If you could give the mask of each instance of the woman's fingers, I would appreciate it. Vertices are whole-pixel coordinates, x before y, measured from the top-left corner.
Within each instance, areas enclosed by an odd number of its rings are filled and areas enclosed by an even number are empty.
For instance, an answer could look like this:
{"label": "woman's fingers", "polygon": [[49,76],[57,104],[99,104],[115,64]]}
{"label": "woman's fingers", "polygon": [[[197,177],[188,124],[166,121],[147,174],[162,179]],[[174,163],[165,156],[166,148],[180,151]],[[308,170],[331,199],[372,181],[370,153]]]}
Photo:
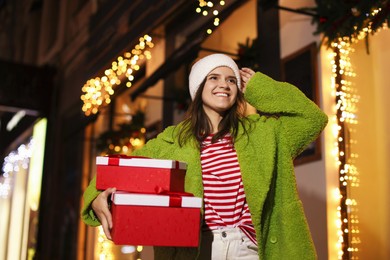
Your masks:
{"label": "woman's fingers", "polygon": [[102,218],[101,222],[103,230],[105,234],[108,239],[112,240],[110,232],[109,224],[108,223],[107,218]]}
{"label": "woman's fingers", "polygon": [[242,80],[243,86],[242,90],[245,92],[246,87],[247,83],[255,73],[252,69],[248,68],[245,68],[245,67],[240,70],[240,75]]}
{"label": "woman's fingers", "polygon": [[247,82],[255,73],[252,69],[248,68],[242,68],[240,71],[241,77],[242,77],[244,82]]}
{"label": "woman's fingers", "polygon": [[105,209],[104,209],[103,213],[108,225],[108,228],[111,229],[113,225],[112,220],[112,215],[108,207]]}
{"label": "woman's fingers", "polygon": [[108,198],[112,193],[116,191],[116,188],[111,188],[107,189],[98,195],[92,203],[92,208],[102,224],[103,230],[108,239],[111,239],[110,230],[111,229],[113,224],[112,221],[112,217],[108,204]]}

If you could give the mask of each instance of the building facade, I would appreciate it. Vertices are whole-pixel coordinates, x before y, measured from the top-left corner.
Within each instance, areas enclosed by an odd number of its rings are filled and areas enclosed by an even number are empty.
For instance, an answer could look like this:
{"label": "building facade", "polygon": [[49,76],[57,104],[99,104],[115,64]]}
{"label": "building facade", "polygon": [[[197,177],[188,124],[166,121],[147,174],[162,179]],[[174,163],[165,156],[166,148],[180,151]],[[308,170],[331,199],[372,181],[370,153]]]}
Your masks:
{"label": "building facade", "polygon": [[[27,110],[26,124],[2,146],[3,159],[11,151],[30,140],[35,126],[43,118],[47,119],[39,206],[33,210],[24,205],[18,212],[25,212],[19,222],[25,228],[18,231],[17,246],[12,246],[11,230],[0,231],[0,259],[24,258],[49,259],[95,259],[105,256],[113,256],[117,259],[128,259],[122,248],[111,244],[100,234],[99,229],[85,226],[79,218],[83,191],[95,173],[94,158],[98,155],[110,153],[129,153],[167,127],[182,120],[190,100],[187,88],[188,73],[192,63],[198,58],[213,52],[226,53],[243,65],[249,64],[276,79],[282,79],[284,71],[281,66],[283,58],[320,41],[318,37],[314,36],[309,17],[301,16],[297,19],[275,7],[278,1],[248,0],[215,1],[214,6],[201,6],[200,1],[165,1],[149,0],[126,1],[86,0],[64,1],[25,0],[9,1],[0,1],[0,14],[3,21],[0,26],[0,66],[8,71],[3,75],[17,75],[2,85],[1,107],[4,120],[21,110]],[[326,181],[323,157],[314,158],[318,173],[318,200],[306,192],[305,173],[298,176],[300,188],[313,237],[320,259],[328,259],[326,207]],[[132,258],[150,259],[152,254],[150,248],[130,248]],[[12,190],[7,199],[8,210],[17,196],[16,190]],[[101,103],[95,104],[88,91],[103,97]],[[1,222],[4,227],[13,217],[11,209]],[[11,89],[15,86],[22,87],[12,95],[2,89]],[[33,179],[25,177],[19,186],[27,185]],[[26,192],[21,195],[21,202],[29,200]],[[321,96],[319,92],[313,99],[320,104]],[[312,1],[304,1],[299,7],[312,4]],[[296,25],[294,36],[289,32]],[[30,97],[33,104],[28,103]]]}

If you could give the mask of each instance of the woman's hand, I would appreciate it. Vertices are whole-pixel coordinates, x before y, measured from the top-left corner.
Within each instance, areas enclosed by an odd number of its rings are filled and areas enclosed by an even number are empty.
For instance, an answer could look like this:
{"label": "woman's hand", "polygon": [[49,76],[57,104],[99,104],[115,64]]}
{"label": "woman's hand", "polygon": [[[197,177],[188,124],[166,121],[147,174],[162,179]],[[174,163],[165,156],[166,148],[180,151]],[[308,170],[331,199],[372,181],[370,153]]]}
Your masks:
{"label": "woman's hand", "polygon": [[244,67],[245,68],[240,69],[240,74],[242,81],[242,92],[246,93],[245,92],[247,84],[252,77],[255,73],[252,69]]}
{"label": "woman's hand", "polygon": [[111,240],[111,236],[110,231],[112,227],[112,217],[108,204],[108,198],[112,193],[116,191],[116,188],[108,188],[103,192],[98,195],[94,200],[91,205],[94,212],[102,224],[103,230],[107,238]]}

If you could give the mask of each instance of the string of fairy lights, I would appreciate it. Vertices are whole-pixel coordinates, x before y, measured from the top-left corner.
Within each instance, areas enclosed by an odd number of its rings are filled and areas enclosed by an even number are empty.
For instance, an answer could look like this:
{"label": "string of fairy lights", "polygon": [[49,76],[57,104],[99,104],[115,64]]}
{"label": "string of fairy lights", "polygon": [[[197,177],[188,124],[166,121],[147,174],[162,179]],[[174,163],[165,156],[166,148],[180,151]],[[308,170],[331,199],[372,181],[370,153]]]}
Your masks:
{"label": "string of fairy lights", "polygon": [[116,61],[112,61],[111,68],[105,70],[104,75],[105,76],[92,78],[87,81],[82,88],[82,92],[81,99],[83,102],[82,110],[86,116],[97,113],[102,105],[111,103],[111,97],[114,93],[114,87],[121,84],[126,79],[126,86],[130,88],[134,79],[134,72],[139,70],[141,62],[147,59],[151,59],[151,54],[150,49],[154,47],[154,43],[152,41],[152,37],[148,35],[145,35],[139,38],[139,43],[129,52],[125,52],[123,56],[119,56]]}
{"label": "string of fairy lights", "polygon": [[[350,58],[350,54],[354,51],[352,45],[357,42],[366,38],[368,34],[378,33],[380,29],[373,32],[368,23],[367,27],[358,33],[356,38],[340,38],[337,42],[333,42],[331,46],[333,50],[331,62],[332,68],[332,75],[331,82],[334,98],[335,96],[335,115],[333,119],[333,131],[335,139],[335,146],[334,153],[339,172],[339,186],[335,194],[339,200],[339,204],[337,208],[337,214],[336,221],[338,241],[337,240],[338,259],[358,259],[359,245],[361,242],[359,235],[358,203],[351,193],[352,189],[359,187],[359,173],[355,164],[359,155],[353,152],[353,147],[357,142],[353,137],[353,133],[356,132],[354,125],[358,124],[357,115],[357,105],[360,98],[353,86],[352,79],[356,77],[356,73],[353,70]],[[380,12],[380,8],[367,15],[375,16]],[[388,29],[387,23],[383,23],[382,29]]]}
{"label": "string of fairy lights", "polygon": [[26,144],[21,144],[16,150],[11,152],[4,158],[4,162],[2,168],[3,174],[0,179],[0,198],[7,199],[10,195],[13,188],[13,178],[15,173],[19,172],[19,168],[22,167],[26,170],[29,166],[30,158],[31,158],[33,149],[33,145],[34,143],[32,139]]}
{"label": "string of fairy lights", "polygon": [[[104,75],[105,76],[92,78],[87,81],[82,88],[83,93],[80,98],[83,102],[82,110],[86,116],[98,113],[99,109],[102,105],[107,105],[111,103],[111,97],[115,91],[114,89],[116,85],[120,85],[123,80],[127,80],[126,85],[127,87],[131,87],[134,79],[133,72],[140,69],[140,62],[145,59],[151,59],[151,54],[150,49],[154,47],[154,43],[152,41],[152,37],[146,35],[139,38],[139,44],[136,45],[131,52],[126,52],[123,56],[119,56],[116,61],[112,61],[111,68],[105,70]],[[212,33],[215,27],[219,27],[220,21],[218,7],[223,7],[225,4],[225,0],[220,0],[217,5],[212,1],[199,0],[199,4],[195,11],[206,17],[210,14],[214,17],[213,22],[214,28],[210,27],[206,30],[208,34]]]}
{"label": "string of fairy lights", "polygon": [[336,100],[335,107],[336,112],[333,119],[334,125],[335,148],[334,153],[339,173],[339,186],[335,194],[340,201],[337,210],[337,218],[336,222],[338,239],[337,245],[338,251],[338,259],[358,259],[352,254],[358,251],[358,245],[360,242],[358,225],[359,221],[357,211],[357,203],[351,194],[352,187],[359,187],[358,171],[354,163],[358,155],[352,152],[352,147],[355,142],[351,135],[356,130],[352,127],[358,123],[356,115],[359,98],[353,86],[351,79],[357,76],[353,71],[349,55],[353,50],[349,43],[341,39],[338,43],[333,43],[332,76],[332,89]]}
{"label": "string of fairy lights", "polygon": [[[84,102],[82,110],[86,116],[98,113],[99,109],[102,105],[107,105],[111,103],[111,97],[115,91],[115,87],[126,81],[126,87],[130,88],[134,79],[134,72],[139,70],[142,62],[146,59],[150,60],[152,56],[150,50],[154,47],[154,43],[152,41],[152,37],[147,34],[139,38],[139,43],[130,52],[126,52],[111,63],[111,68],[105,70],[104,75],[105,76],[92,78],[87,81],[82,88],[81,100]],[[103,230],[100,227],[97,236],[97,243],[96,252],[100,259],[111,260],[109,259],[114,259],[113,247],[114,247],[113,243],[105,237]],[[142,250],[142,246],[137,246],[136,249],[138,256]]]}

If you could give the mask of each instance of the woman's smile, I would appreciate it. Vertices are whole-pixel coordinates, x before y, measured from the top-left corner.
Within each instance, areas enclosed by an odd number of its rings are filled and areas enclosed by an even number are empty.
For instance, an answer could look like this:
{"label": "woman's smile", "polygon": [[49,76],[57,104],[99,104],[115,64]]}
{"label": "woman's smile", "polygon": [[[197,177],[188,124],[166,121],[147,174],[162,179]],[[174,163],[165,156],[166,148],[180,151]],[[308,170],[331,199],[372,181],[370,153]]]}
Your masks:
{"label": "woman's smile", "polygon": [[217,92],[213,94],[219,97],[227,97],[231,96],[227,93],[221,92]]}
{"label": "woman's smile", "polygon": [[214,115],[212,114],[222,115],[233,106],[236,101],[237,94],[238,90],[237,83],[237,79],[232,69],[228,67],[218,67],[213,70],[207,75],[205,84],[203,89],[202,96],[203,106],[206,113],[209,117]]}

